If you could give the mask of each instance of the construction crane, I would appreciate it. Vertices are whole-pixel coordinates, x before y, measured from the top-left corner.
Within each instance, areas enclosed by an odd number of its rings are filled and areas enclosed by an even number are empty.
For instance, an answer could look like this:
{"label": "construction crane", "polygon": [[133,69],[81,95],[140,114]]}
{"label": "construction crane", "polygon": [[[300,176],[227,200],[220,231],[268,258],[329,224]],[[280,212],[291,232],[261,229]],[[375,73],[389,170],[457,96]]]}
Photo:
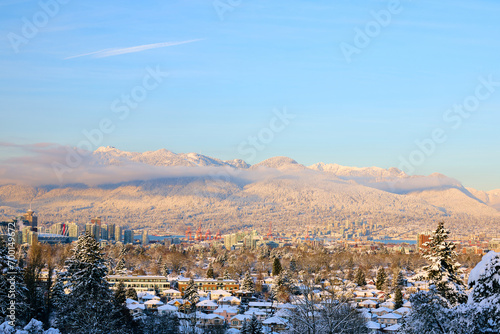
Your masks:
{"label": "construction crane", "polygon": [[191,227],[188,227],[188,228],[185,233],[186,235],[187,241],[190,241],[192,233],[191,231]]}
{"label": "construction crane", "polygon": [[217,240],[221,239],[221,233],[219,228],[215,237],[215,240]]}
{"label": "construction crane", "polygon": [[197,231],[196,232],[196,240],[200,241],[203,240],[202,232],[201,227],[201,220],[199,223],[199,227]]}
{"label": "construction crane", "polygon": [[209,228],[205,234],[205,240],[211,240],[211,233]]}
{"label": "construction crane", "polygon": [[272,230],[272,222],[270,222],[269,225],[269,229],[267,235],[267,239],[269,240],[273,237]]}

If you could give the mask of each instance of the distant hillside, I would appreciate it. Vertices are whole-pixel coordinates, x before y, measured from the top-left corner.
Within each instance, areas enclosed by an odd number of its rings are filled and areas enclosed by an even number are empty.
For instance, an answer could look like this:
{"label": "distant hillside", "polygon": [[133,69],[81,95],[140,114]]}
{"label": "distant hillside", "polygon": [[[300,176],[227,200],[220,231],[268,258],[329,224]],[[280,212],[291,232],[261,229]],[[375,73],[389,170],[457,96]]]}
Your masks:
{"label": "distant hillside", "polygon": [[[0,219],[18,215],[31,205],[40,215],[41,221],[59,221],[74,220],[84,224],[90,216],[101,215],[107,221],[135,228],[144,227],[158,227],[182,233],[188,225],[201,221],[206,228],[225,231],[247,227],[266,229],[270,221],[275,228],[301,231],[307,226],[320,225],[342,220],[368,219],[386,225],[388,234],[432,228],[438,220],[445,220],[451,229],[463,233],[474,233],[481,231],[496,234],[500,226],[500,191],[484,192],[464,188],[458,181],[440,174],[425,176],[409,176],[396,168],[384,169],[376,167],[360,168],[320,163],[306,167],[287,157],[275,157],[252,166],[241,160],[224,161],[194,153],[176,154],[165,149],[141,153],[121,151],[111,147],[101,147],[92,154],[90,173],[100,173],[100,179],[110,180],[99,184],[74,183],[36,186],[9,184],[0,186]],[[133,168],[134,174],[119,173]],[[103,179],[102,174],[111,176]]]}

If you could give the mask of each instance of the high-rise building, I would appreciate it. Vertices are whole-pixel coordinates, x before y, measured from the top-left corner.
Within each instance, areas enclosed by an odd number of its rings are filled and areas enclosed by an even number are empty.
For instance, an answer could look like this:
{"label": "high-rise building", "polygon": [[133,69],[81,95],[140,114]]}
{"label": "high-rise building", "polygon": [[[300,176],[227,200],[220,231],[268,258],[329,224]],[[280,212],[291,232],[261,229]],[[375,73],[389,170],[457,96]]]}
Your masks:
{"label": "high-rise building", "polygon": [[427,249],[427,248],[424,244],[429,241],[432,234],[432,232],[422,232],[424,233],[419,233],[417,236],[417,244],[418,248],[417,248],[419,251],[423,251]]}
{"label": "high-rise building", "polygon": [[102,224],[101,227],[101,240],[107,240],[109,239],[108,230],[108,225],[106,224]]}
{"label": "high-rise building", "polygon": [[148,230],[144,229],[142,233],[142,245],[147,245],[149,242]]}
{"label": "high-rise building", "polygon": [[34,211],[30,209],[23,215],[22,219],[27,222],[28,222],[30,227],[31,227],[31,231],[37,232],[37,217]]}
{"label": "high-rise building", "polygon": [[107,227],[108,236],[108,240],[115,240],[115,224],[108,224]]}
{"label": "high-rise building", "polygon": [[87,223],[85,229],[86,233],[88,233],[97,240],[99,240],[99,234],[100,234],[98,230],[98,225],[90,223]]}
{"label": "high-rise building", "polygon": [[121,242],[122,240],[122,230],[121,226],[115,226],[114,240],[117,242]]}
{"label": "high-rise building", "polygon": [[49,233],[52,234],[58,234],[58,235],[62,234],[63,224],[64,223],[55,223],[50,226]]}
{"label": "high-rise building", "polygon": [[29,243],[28,240],[28,236],[31,230],[31,228],[30,226],[26,226],[22,228],[22,243]]}
{"label": "high-rise building", "polygon": [[27,239],[27,243],[30,245],[34,245],[38,243],[38,233],[35,231],[28,231]]}
{"label": "high-rise building", "polygon": [[68,224],[68,236],[71,238],[78,238],[79,234],[79,229],[78,225],[73,222]]}
{"label": "high-rise building", "polygon": [[96,225],[95,229],[96,233],[95,236],[96,240],[99,240],[101,237],[101,217],[94,217],[96,218],[92,218],[90,223]]}
{"label": "high-rise building", "polygon": [[125,230],[124,232],[123,239],[123,243],[126,244],[134,243],[134,231],[132,230]]}

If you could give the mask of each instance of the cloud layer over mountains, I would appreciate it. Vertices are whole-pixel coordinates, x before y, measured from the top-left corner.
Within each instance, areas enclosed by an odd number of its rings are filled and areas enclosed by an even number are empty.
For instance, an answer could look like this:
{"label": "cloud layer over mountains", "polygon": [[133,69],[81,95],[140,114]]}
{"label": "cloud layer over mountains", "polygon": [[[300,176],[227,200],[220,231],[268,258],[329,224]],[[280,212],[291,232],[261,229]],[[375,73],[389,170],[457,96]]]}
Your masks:
{"label": "cloud layer over mountains", "polygon": [[240,179],[255,181],[282,173],[297,172],[305,173],[314,171],[336,177],[340,180],[353,181],[362,185],[398,194],[429,190],[439,190],[455,188],[468,192],[459,181],[437,173],[427,176],[410,176],[396,168],[385,169],[377,167],[367,167],[361,168],[319,163],[306,167],[287,157],[275,157],[252,166],[239,159],[225,161],[195,153],[177,154],[165,149],[141,153],[121,151],[113,147],[100,147],[95,152],[78,151],[73,148],[45,143],[30,145],[19,145],[0,143],[0,146],[22,148],[27,154],[20,156],[15,156],[0,162],[0,184],[23,184],[32,186],[53,185],[82,184],[93,186],[142,180],[143,181],[162,178],[205,177],[216,179]]}
{"label": "cloud layer over mountains", "polygon": [[[2,143],[4,150],[12,148],[15,153],[22,149],[26,154],[12,154],[0,163],[0,216],[9,217],[23,211],[31,203],[49,219],[72,219],[83,222],[91,215],[103,215],[126,224],[167,225],[173,227],[204,221],[208,226],[220,226],[221,222],[235,228],[242,225],[257,226],[271,222],[288,226],[304,226],[308,224],[359,219],[372,219],[392,225],[396,229],[402,225],[415,229],[427,228],[440,219],[449,221],[451,226],[463,231],[473,227],[464,227],[471,224],[484,223],[486,228],[496,229],[500,223],[500,195],[498,191],[484,192],[464,188],[459,181],[440,174],[425,176],[410,176],[395,168],[384,169],[376,167],[361,168],[319,163],[306,167],[287,157],[275,157],[251,166],[241,160],[225,161],[194,153],[176,154],[165,149],[142,153],[121,151],[112,147],[102,147],[93,152],[77,155],[73,149],[52,144],[41,144],[24,146]],[[155,217],[162,217],[160,222],[153,223]]]}

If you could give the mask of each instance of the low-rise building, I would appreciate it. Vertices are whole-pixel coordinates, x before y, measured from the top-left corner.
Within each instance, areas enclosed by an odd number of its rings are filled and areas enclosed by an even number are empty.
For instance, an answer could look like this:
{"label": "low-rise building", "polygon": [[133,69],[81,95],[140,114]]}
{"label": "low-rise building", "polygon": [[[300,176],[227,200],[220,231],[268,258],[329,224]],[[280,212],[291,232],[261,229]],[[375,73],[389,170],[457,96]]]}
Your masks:
{"label": "low-rise building", "polygon": [[137,292],[146,291],[153,291],[157,289],[161,291],[170,288],[170,283],[165,276],[136,275],[108,275],[107,280],[110,284],[112,289],[115,289],[117,284],[121,281],[125,286],[125,288],[134,288]]}
{"label": "low-rise building", "polygon": [[[218,278],[219,279],[195,279],[194,282],[197,289],[202,291],[211,292],[217,290],[231,291],[235,291],[239,289],[239,285],[235,280]],[[178,279],[178,290],[183,293],[189,283],[189,279]]]}

